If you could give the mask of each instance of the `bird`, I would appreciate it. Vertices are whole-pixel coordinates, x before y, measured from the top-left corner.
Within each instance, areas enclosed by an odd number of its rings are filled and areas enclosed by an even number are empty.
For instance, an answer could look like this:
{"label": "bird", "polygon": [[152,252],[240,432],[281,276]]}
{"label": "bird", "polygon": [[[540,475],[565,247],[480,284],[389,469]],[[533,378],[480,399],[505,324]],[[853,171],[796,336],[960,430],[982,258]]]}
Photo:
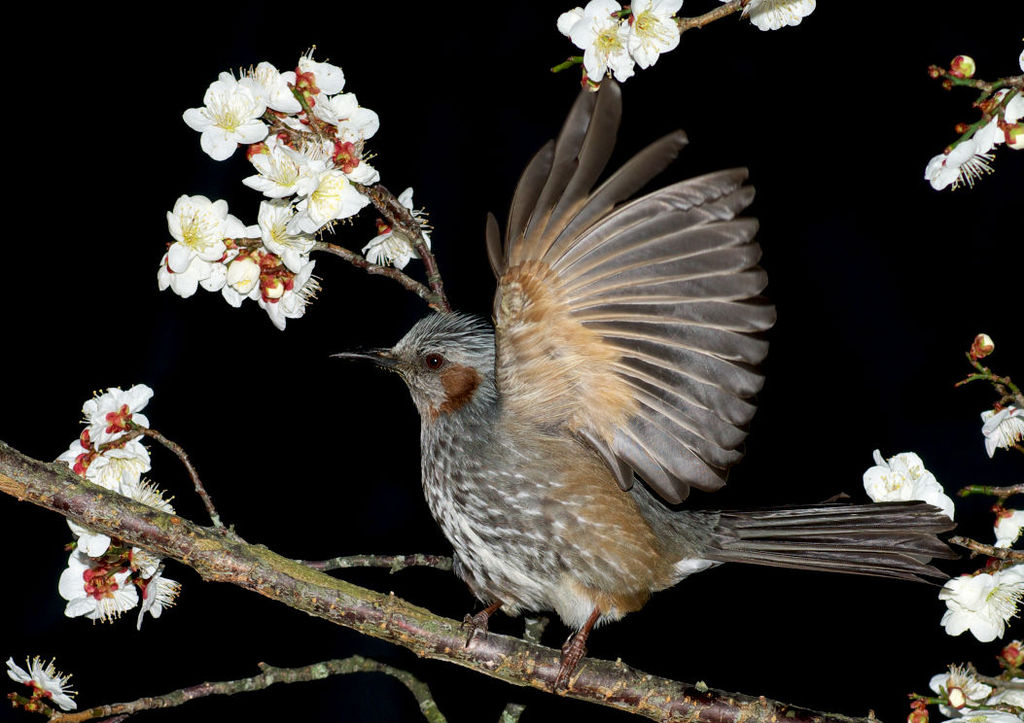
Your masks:
{"label": "bird", "polygon": [[586,656],[586,642],[593,628],[640,609],[654,592],[671,587],[690,575],[729,562],[918,580],[947,577],[929,561],[957,557],[937,535],[953,528],[952,520],[929,503],[825,503],[740,511],[687,509],[684,503],[691,489],[713,492],[723,486],[729,469],[739,461],[764,379],[759,367],[767,352],[766,333],[776,321],[775,307],[762,295],[768,281],[760,261],[756,220],[741,215],[755,195],[743,167],[686,179],[629,200],[673,161],[688,139],[678,130],[647,146],[598,185],[615,145],[622,111],[621,88],[607,79],[596,92],[580,92],[556,140],[547,142],[529,161],[515,189],[503,238],[494,214],[487,215],[485,246],[497,283],[491,320],[459,312],[435,313],[419,321],[392,347],[336,354],[344,358],[370,360],[404,379],[420,417],[422,485],[430,511],[454,549],[454,570],[484,607],[466,618],[468,646],[494,612],[554,611],[573,632],[563,647],[554,688],[565,689]]}

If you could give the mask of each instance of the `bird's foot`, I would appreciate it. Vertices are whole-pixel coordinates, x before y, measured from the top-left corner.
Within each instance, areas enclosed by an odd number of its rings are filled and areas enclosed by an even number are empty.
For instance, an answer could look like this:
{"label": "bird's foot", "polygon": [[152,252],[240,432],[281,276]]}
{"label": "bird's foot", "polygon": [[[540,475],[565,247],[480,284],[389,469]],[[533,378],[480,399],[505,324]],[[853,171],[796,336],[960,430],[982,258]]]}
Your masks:
{"label": "bird's foot", "polygon": [[587,653],[586,642],[587,634],[580,634],[584,631],[578,631],[572,634],[562,647],[561,652],[560,667],[554,683],[554,690],[563,690],[567,689],[570,678],[577,669]]}
{"label": "bird's foot", "polygon": [[479,631],[487,632],[488,628],[490,615],[500,608],[501,603],[497,602],[490,605],[475,614],[467,614],[463,619],[461,628],[464,630],[468,629],[465,645],[467,649]]}
{"label": "bird's foot", "polygon": [[554,683],[554,691],[565,690],[568,686],[570,677],[575,673],[586,654],[586,642],[592,629],[602,614],[600,609],[595,607],[587,620],[579,630],[570,636],[563,646],[559,670]]}

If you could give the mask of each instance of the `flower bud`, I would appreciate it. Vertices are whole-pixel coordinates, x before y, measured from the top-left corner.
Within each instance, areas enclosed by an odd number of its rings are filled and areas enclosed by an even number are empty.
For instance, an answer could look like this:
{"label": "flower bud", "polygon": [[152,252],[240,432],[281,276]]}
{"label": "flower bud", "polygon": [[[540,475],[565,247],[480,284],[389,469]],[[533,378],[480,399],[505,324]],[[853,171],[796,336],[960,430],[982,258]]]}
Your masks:
{"label": "flower bud", "polygon": [[986,334],[982,333],[977,335],[972,343],[969,353],[971,360],[977,360],[986,357],[994,351],[994,341]]}
{"label": "flower bud", "polygon": [[976,65],[974,59],[969,56],[963,55],[959,55],[951,61],[950,69],[952,74],[961,78],[972,78],[976,70]]}
{"label": "flower bud", "polygon": [[911,703],[912,712],[907,716],[907,723],[928,723],[929,717],[928,711],[925,702],[921,700],[916,700]]}
{"label": "flower bud", "polygon": [[285,284],[279,277],[265,274],[260,277],[261,290],[264,300],[269,301],[275,301],[281,298],[285,292]]}
{"label": "flower bud", "polygon": [[248,294],[257,282],[260,275],[259,265],[247,254],[246,256],[237,258],[228,264],[226,283],[241,294]]}
{"label": "flower bud", "polygon": [[1004,647],[1000,653],[1000,656],[1009,666],[1018,668],[1024,666],[1024,642],[1018,640],[1010,643]]}

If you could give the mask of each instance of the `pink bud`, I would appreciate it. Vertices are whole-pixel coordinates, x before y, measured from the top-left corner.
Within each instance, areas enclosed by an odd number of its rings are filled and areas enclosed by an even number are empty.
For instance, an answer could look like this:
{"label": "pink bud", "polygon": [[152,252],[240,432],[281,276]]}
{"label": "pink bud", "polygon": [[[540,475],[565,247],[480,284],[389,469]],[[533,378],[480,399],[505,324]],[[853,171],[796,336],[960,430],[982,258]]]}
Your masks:
{"label": "pink bud", "polygon": [[951,63],[950,69],[952,74],[961,78],[972,78],[976,70],[976,63],[972,57],[964,55],[958,55]]}
{"label": "pink bud", "polygon": [[969,353],[972,360],[977,360],[986,357],[994,351],[994,341],[986,334],[982,333],[977,335],[973,341]]}

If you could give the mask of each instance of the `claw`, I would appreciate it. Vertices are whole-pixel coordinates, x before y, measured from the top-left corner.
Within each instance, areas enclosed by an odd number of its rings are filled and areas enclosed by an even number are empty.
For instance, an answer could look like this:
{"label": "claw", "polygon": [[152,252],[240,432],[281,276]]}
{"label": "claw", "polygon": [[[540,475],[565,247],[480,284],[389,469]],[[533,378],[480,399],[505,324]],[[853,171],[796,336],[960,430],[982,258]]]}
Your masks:
{"label": "claw", "polygon": [[487,632],[490,615],[500,608],[502,603],[498,602],[488,605],[487,607],[473,615],[468,614],[464,617],[461,627],[463,630],[469,628],[465,643],[465,648],[469,646],[479,631]]}

